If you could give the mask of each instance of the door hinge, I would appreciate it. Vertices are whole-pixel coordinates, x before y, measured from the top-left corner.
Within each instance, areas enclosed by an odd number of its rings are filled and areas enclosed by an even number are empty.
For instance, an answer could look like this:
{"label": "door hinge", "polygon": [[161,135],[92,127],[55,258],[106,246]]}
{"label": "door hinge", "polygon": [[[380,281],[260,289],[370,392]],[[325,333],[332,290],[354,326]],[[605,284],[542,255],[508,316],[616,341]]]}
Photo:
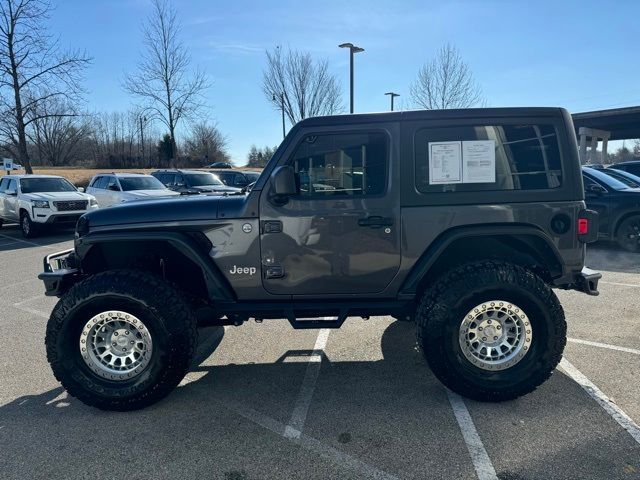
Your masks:
{"label": "door hinge", "polygon": [[262,225],[262,229],[261,229],[263,234],[272,233],[281,233],[283,228],[282,222],[277,220],[273,220],[275,221],[263,221],[261,227]]}

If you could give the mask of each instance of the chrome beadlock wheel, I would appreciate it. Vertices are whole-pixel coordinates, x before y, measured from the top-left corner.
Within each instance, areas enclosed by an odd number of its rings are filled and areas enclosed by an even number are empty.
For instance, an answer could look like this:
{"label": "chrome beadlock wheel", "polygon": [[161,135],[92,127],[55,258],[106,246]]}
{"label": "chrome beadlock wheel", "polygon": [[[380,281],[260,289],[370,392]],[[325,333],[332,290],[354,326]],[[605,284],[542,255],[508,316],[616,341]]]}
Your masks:
{"label": "chrome beadlock wheel", "polygon": [[461,323],[459,331],[459,343],[464,356],[474,365],[481,369],[494,371],[507,369],[515,365],[522,360],[529,350],[532,339],[532,328],[528,317],[522,309],[510,302],[499,300],[484,302],[471,309],[465,316]]}
{"label": "chrome beadlock wheel", "polygon": [[94,373],[103,378],[116,381],[128,380],[142,373],[149,363],[153,352],[153,345],[151,335],[145,325],[135,316],[126,312],[118,311],[108,311],[97,314],[85,324],[80,336],[79,345],[81,355],[86,364]]}

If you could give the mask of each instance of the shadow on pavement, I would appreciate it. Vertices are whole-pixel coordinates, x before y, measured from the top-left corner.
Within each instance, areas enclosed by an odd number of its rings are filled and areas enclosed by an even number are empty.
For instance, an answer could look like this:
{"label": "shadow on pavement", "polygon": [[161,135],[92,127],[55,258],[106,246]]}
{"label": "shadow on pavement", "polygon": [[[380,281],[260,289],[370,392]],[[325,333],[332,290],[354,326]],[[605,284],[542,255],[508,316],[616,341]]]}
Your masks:
{"label": "shadow on pavement", "polygon": [[[241,407],[252,409],[286,425],[308,364],[291,360],[311,354],[306,349],[285,352],[277,362],[266,364],[195,365],[190,375],[197,377],[161,402],[141,411],[123,413],[105,412],[91,408],[66,395],[61,387],[36,395],[23,396],[0,408],[0,470],[2,478],[237,478],[245,480],[257,478],[328,478],[338,467],[234,413]],[[334,362],[325,355],[304,433],[402,478],[442,478],[442,472],[452,472],[451,478],[474,477],[469,457],[443,390],[415,349],[412,325],[396,322],[387,327],[382,338],[382,360]],[[557,417],[561,431],[571,430],[599,415],[599,408],[572,380],[557,371],[549,388],[561,390],[548,402],[544,388],[518,401],[478,408],[496,420],[496,430],[513,428],[508,414],[503,422],[499,413],[517,410],[519,405],[530,404],[528,411]],[[602,438],[608,433],[591,424],[593,438],[585,437],[576,442],[552,447],[542,456],[527,459],[525,466],[534,476],[514,467],[503,478],[581,478],[568,470],[555,470],[554,459],[571,457],[585,468],[597,461],[599,470],[610,465],[613,478],[618,478],[619,456],[617,450],[603,451]],[[202,362],[215,352],[223,335],[215,335],[206,338],[198,357]],[[543,444],[547,450],[544,438],[528,438],[523,443]],[[502,455],[510,451],[509,444],[496,444]],[[357,474],[344,470],[341,478],[358,478]],[[580,411],[572,411],[571,406],[577,397]],[[623,454],[636,453],[630,444]],[[481,433],[484,438],[491,437],[491,431]]]}
{"label": "shadow on pavement", "polygon": [[633,253],[623,250],[614,243],[600,241],[595,246],[591,245],[587,246],[587,251],[585,264],[590,268],[597,270],[603,271],[640,274],[640,253]]}
{"label": "shadow on pavement", "polygon": [[4,224],[0,230],[0,252],[17,250],[30,249],[40,246],[45,246],[73,240],[74,236],[74,228],[54,228],[43,231],[34,238],[26,239],[22,236],[20,229],[18,225]]}

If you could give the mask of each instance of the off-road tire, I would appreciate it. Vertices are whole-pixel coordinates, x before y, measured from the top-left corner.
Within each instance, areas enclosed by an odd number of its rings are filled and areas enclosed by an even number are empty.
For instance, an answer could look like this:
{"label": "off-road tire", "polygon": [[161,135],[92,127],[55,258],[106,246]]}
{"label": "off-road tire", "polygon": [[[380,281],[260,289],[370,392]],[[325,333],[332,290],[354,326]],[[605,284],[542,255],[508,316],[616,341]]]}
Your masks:
{"label": "off-road tire", "polygon": [[[563,310],[555,294],[541,278],[528,269],[513,264],[494,261],[486,261],[462,265],[443,275],[423,293],[416,315],[418,344],[435,376],[446,386],[462,396],[481,401],[501,401],[510,400],[531,392],[548,379],[561,359],[566,340],[566,323]],[[466,358],[459,343],[459,331],[461,323],[469,311],[483,302],[497,299],[505,300],[520,306],[530,320],[533,334],[529,350],[516,365],[497,371],[491,371],[479,368]]]}
{"label": "off-road tire", "polygon": [[[634,215],[627,218],[621,222],[617,229],[616,236],[616,242],[624,250],[634,253],[640,253],[640,242],[638,236],[640,233],[640,215]],[[631,232],[635,232],[635,241],[630,240],[628,236]]]}
{"label": "off-road tire", "polygon": [[24,238],[32,238],[36,236],[38,232],[38,225],[30,219],[28,212],[22,211],[20,215],[20,226],[21,232]]}
{"label": "off-road tire", "polygon": [[[48,322],[45,342],[48,360],[55,376],[69,393],[86,404],[105,410],[125,411],[139,409],[155,403],[170,393],[181,381],[189,369],[197,344],[197,322],[194,313],[179,291],[159,277],[142,271],[128,270],[113,270],[94,275],[72,287],[57,303]],[[107,310],[121,310],[131,313],[144,322],[153,340],[153,354],[145,370],[131,380],[111,381],[96,375],[82,358],[78,342],[84,326],[94,315]]]}

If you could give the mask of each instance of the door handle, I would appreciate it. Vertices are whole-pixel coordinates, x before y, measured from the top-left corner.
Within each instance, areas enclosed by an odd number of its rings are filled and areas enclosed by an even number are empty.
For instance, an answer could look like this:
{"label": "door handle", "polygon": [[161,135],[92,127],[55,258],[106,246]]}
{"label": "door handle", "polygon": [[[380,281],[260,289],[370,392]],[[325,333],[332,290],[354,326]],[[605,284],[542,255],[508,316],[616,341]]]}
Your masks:
{"label": "door handle", "polygon": [[386,226],[392,226],[394,222],[393,218],[378,216],[369,216],[369,217],[358,219],[358,225],[360,226],[374,228],[378,228]]}

